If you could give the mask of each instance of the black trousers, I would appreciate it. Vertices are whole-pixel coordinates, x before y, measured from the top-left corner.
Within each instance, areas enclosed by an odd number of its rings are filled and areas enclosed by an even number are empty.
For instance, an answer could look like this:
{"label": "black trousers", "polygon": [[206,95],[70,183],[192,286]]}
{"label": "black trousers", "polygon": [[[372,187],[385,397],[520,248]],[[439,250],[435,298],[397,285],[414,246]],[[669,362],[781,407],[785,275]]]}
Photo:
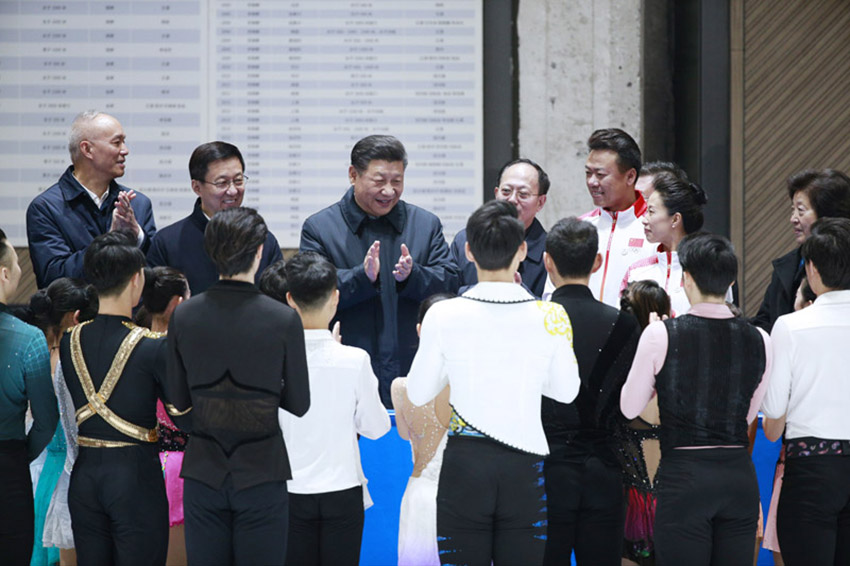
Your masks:
{"label": "black trousers", "polygon": [[33,548],[34,532],[34,517],[33,494],[26,443],[21,440],[0,440],[0,562],[14,566],[24,566],[29,565]]}
{"label": "black trousers", "polygon": [[213,488],[201,482],[186,478],[184,482],[184,509],[186,548],[189,565],[206,566],[224,565],[249,566],[283,566],[286,557],[288,517],[288,495],[285,481],[268,482],[238,491],[234,489],[230,475],[220,489]]}
{"label": "black trousers", "polygon": [[289,494],[289,539],[286,558],[286,566],[304,566],[313,565],[342,566],[359,564],[364,520],[364,507],[362,486],[357,486],[346,490],[316,494]]}
{"label": "black trousers", "polygon": [[604,461],[594,454],[577,455],[571,453],[569,458],[561,458],[559,454],[552,454],[544,461],[544,471],[548,513],[548,528],[544,564],[550,566],[569,564],[571,555],[574,549],[578,566],[620,566],[625,515],[622,469],[618,464]]}
{"label": "black trousers", "polygon": [[78,563],[86,565],[165,565],[168,542],[168,505],[157,444],[117,448],[99,448],[81,447],[70,480],[68,499]]}
{"label": "black trousers", "polygon": [[543,466],[542,457],[516,451],[488,439],[457,436],[450,436],[444,453],[437,498],[437,536],[441,563],[455,565],[490,566],[515,565],[533,566],[542,564],[545,545],[546,525],[546,507],[542,470]]}
{"label": "black trousers", "polygon": [[778,506],[777,529],[783,559],[788,566],[803,565],[850,565],[850,456],[838,456],[828,455],[786,459],[784,478]]}
{"label": "black trousers", "polygon": [[659,473],[655,530],[655,547],[658,566],[679,566],[685,564],[692,566],[753,566],[759,501],[757,480],[751,458],[745,448],[675,449],[663,454]]}

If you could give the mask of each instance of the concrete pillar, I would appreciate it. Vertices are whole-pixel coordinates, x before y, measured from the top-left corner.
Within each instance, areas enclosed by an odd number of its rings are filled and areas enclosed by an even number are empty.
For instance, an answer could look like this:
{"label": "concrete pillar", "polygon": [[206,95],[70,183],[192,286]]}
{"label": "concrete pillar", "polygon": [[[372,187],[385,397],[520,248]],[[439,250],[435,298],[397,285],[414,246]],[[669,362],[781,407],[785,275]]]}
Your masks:
{"label": "concrete pillar", "polygon": [[517,22],[519,65],[519,155],[537,161],[548,172],[552,184],[546,206],[538,217],[547,229],[560,218],[586,212],[593,207],[585,186],[584,167],[587,155],[586,140],[595,128],[618,127],[628,132],[641,144],[642,120],[641,70],[642,0],[520,0]]}

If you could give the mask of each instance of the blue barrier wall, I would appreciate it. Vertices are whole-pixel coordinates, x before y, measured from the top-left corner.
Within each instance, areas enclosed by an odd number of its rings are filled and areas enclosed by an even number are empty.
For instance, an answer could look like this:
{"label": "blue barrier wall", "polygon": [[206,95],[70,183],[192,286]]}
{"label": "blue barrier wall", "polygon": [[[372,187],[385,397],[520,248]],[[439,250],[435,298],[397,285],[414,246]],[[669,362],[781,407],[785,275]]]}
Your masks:
{"label": "blue barrier wall", "polygon": [[[393,427],[385,436],[377,440],[360,439],[361,458],[365,474],[369,481],[368,487],[375,505],[366,511],[361,560],[361,566],[392,566],[397,564],[397,539],[400,503],[412,468],[410,444],[398,436],[393,417]],[[770,500],[776,460],[779,452],[779,442],[771,443],[765,438],[760,424],[753,454],[765,517]],[[758,562],[758,566],[773,566],[771,552],[761,549]]]}

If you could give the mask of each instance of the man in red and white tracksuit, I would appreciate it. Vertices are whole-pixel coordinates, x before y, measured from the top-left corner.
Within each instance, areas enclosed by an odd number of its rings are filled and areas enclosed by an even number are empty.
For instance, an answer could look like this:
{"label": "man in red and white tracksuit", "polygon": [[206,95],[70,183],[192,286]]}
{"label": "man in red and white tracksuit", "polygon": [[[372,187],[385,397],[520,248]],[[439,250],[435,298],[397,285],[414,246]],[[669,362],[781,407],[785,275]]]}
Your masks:
{"label": "man in red and white tracksuit", "polygon": [[[633,138],[623,130],[613,128],[596,130],[588,140],[589,155],[585,167],[587,187],[594,204],[597,208],[580,217],[597,227],[599,239],[599,252],[602,257],[602,266],[590,276],[589,287],[597,300],[617,308],[620,306],[620,285],[629,266],[640,259],[653,255],[656,246],[646,240],[641,219],[646,210],[646,201],[634,187],[641,169],[641,152]],[[548,279],[544,299],[555,289]]]}

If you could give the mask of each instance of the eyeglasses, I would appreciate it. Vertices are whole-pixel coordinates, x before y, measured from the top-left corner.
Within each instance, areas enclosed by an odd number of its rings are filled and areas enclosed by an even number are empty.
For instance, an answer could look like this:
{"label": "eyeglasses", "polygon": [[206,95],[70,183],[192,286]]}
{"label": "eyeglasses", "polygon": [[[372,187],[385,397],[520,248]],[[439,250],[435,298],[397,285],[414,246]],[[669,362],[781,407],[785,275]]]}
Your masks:
{"label": "eyeglasses", "polygon": [[227,190],[232,184],[235,188],[239,189],[243,188],[249,179],[249,176],[244,176],[236,177],[230,180],[223,180],[215,182],[210,182],[203,180],[198,179],[199,182],[215,186],[217,190],[222,191]]}
{"label": "eyeglasses", "polygon": [[518,199],[524,201],[540,195],[533,193],[526,189],[515,189],[508,187],[499,187],[500,194],[506,199],[510,198],[515,192]]}

